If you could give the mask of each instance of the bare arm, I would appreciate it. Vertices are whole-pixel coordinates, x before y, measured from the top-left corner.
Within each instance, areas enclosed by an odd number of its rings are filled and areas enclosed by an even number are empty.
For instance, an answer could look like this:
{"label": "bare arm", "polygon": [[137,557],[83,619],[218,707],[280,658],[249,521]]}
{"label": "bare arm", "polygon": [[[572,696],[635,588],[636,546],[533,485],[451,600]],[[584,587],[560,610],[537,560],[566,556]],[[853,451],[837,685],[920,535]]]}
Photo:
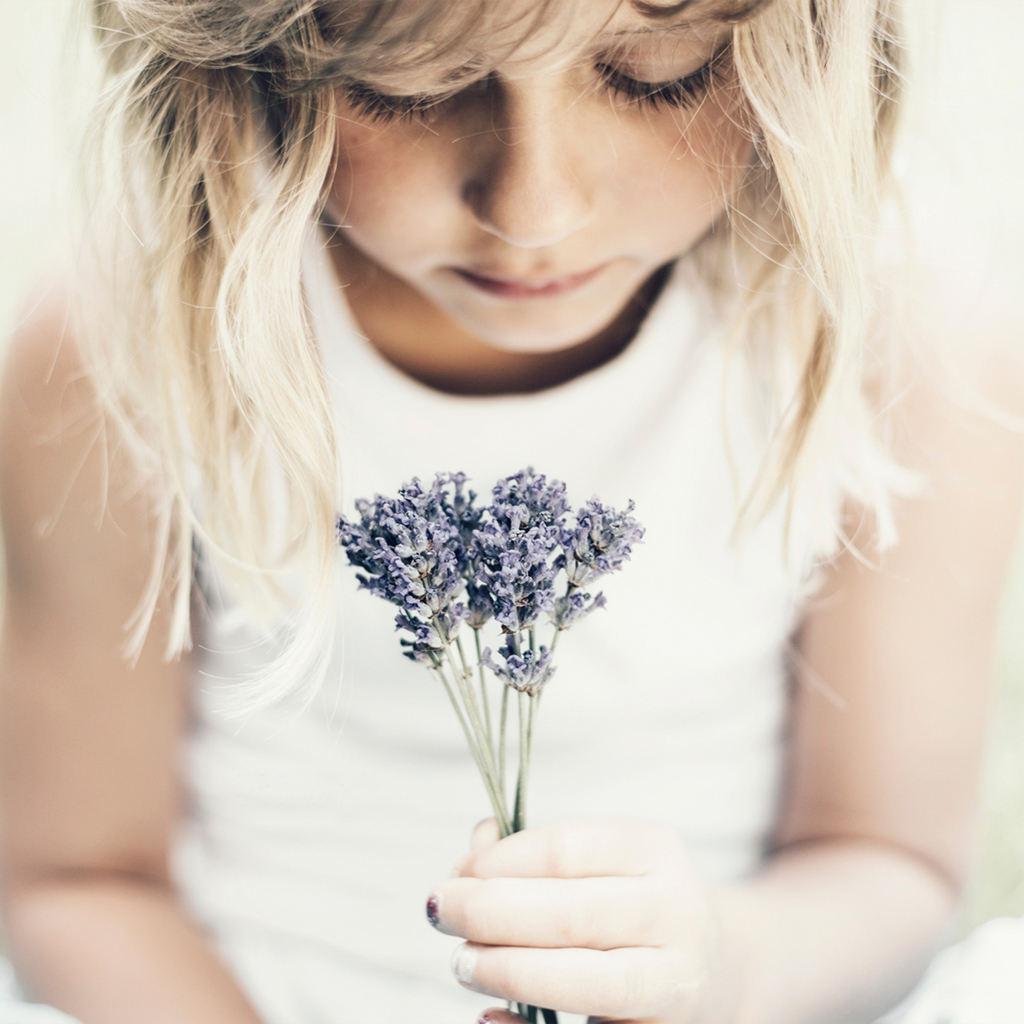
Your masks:
{"label": "bare arm", "polygon": [[183,710],[185,665],[162,659],[168,624],[161,609],[140,659],[133,669],[122,657],[126,624],[140,596],[152,553],[147,502],[116,453],[110,457],[56,287],[51,288],[13,340],[0,398],[0,496],[8,564],[0,666],[0,796],[3,802],[2,859],[3,903],[11,955],[34,995],[92,1024],[258,1024],[257,1017],[197,926],[177,905],[168,870],[168,851],[179,802],[175,763]]}
{"label": "bare arm", "polygon": [[764,876],[726,899],[724,915],[745,983],[744,1021],[837,1020],[842,1005],[858,1020],[913,979],[954,908],[969,864],[978,770],[986,730],[994,630],[1005,569],[1018,527],[1022,478],[1021,438],[958,410],[919,380],[910,399],[913,442],[902,454],[928,474],[930,493],[903,506],[900,545],[871,569],[849,556],[841,561],[802,627],[788,784],[778,835],[779,850]]}

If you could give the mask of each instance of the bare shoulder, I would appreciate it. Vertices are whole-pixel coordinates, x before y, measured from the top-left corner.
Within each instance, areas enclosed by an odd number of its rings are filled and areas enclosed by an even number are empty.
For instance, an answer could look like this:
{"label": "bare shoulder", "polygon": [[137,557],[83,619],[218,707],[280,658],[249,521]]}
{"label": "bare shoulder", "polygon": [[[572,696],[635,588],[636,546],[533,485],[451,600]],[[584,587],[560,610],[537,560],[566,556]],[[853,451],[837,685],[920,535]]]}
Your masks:
{"label": "bare shoulder", "polygon": [[1005,543],[1011,543],[1020,514],[1022,473],[1024,465],[1024,317],[1007,267],[1001,263],[993,249],[952,215],[943,227],[919,215],[911,266],[905,330],[908,356],[898,398],[892,403],[893,441],[897,458],[922,473],[925,485],[920,501],[906,503],[903,515],[912,523],[921,517],[937,517],[947,524],[947,550],[952,557],[957,546],[981,555],[994,528]]}
{"label": "bare shoulder", "polygon": [[17,599],[43,598],[55,611],[63,601],[86,598],[85,586],[94,596],[107,579],[121,587],[133,580],[141,587],[148,557],[145,507],[128,484],[126,460],[119,455],[106,424],[73,321],[71,291],[67,278],[58,271],[38,281],[27,299],[7,353],[0,392],[0,499],[7,556],[8,591]]}

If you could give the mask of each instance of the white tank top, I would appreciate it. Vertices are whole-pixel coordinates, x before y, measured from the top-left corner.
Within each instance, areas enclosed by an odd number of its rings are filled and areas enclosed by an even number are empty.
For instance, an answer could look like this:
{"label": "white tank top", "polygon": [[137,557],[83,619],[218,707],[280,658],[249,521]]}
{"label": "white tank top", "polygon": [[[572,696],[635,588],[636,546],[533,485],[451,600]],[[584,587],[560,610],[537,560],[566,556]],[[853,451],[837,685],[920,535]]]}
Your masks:
{"label": "white tank top", "polygon": [[[348,506],[358,497],[392,493],[415,475],[428,482],[437,471],[465,471],[484,495],[497,479],[527,466],[565,481],[574,506],[594,495],[619,508],[632,498],[647,535],[623,571],[603,581],[608,604],[562,638],[535,731],[528,815],[533,826],[577,816],[630,815],[660,821],[679,836],[706,882],[722,885],[756,870],[773,822],[779,785],[788,642],[802,589],[783,558],[781,514],[766,520],[738,549],[730,541],[739,495],[758,467],[764,443],[727,395],[723,327],[697,278],[685,264],[678,266],[635,339],[612,361],[567,383],[530,395],[466,398],[433,391],[387,363],[357,330],[326,256],[318,251],[306,267],[306,291],[336,404]],[[391,607],[362,590],[339,553],[342,601],[338,650],[321,695],[302,713],[273,709],[230,722],[219,709],[225,688],[257,667],[269,648],[264,637],[227,615],[212,623],[196,667],[197,716],[187,755],[192,807],[176,860],[184,898],[207,926],[268,1024],[467,1024],[493,1000],[462,991],[448,971],[453,940],[432,931],[425,918],[425,898],[466,850],[471,829],[490,809],[445,692],[425,669],[400,656]]]}

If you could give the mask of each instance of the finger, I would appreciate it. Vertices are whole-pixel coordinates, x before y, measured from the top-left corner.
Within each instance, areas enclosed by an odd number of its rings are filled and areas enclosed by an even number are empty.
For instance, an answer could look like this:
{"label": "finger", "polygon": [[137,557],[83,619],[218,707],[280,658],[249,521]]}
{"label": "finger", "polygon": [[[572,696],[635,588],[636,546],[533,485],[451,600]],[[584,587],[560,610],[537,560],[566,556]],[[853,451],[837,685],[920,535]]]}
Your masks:
{"label": "finger", "polygon": [[540,949],[521,947],[495,947],[466,943],[456,948],[452,961],[453,974],[464,987],[500,999],[554,1008],[570,1013],[615,1019],[632,1019],[676,1013],[682,1002],[696,999],[704,977],[694,958],[685,956],[675,949],[625,948],[606,951],[583,949]]}
{"label": "finger", "polygon": [[622,1018],[600,1017],[591,1016],[587,1018],[586,1024],[666,1024],[666,1019],[661,1016],[654,1018],[638,1018],[634,1017],[627,1019]]}
{"label": "finger", "polygon": [[459,866],[459,874],[481,878],[508,877],[587,877],[607,875],[645,875],[665,865],[674,858],[678,863],[684,859],[677,840],[665,829],[652,823],[634,819],[580,819],[520,832],[491,845],[472,850]]}
{"label": "finger", "polygon": [[501,838],[497,822],[493,816],[480,821],[475,827],[471,837],[471,850],[479,850],[497,843]]}
{"label": "finger", "polygon": [[546,878],[500,878],[483,880],[469,877],[451,879],[435,889],[432,920],[443,933],[461,936],[476,943],[499,946],[578,947],[607,950],[625,946],[656,946],[670,944],[681,923],[702,913],[695,889],[690,900],[682,890],[667,890],[660,880],[647,877]]}
{"label": "finger", "polygon": [[471,852],[456,862],[450,877],[454,878],[460,875],[464,866],[468,861],[474,851],[478,851],[497,843],[501,837],[497,822],[493,816],[482,820],[474,827],[470,842]]}
{"label": "finger", "polygon": [[504,1009],[493,1008],[485,1011],[477,1020],[476,1024],[526,1024],[524,1018],[516,1014]]}

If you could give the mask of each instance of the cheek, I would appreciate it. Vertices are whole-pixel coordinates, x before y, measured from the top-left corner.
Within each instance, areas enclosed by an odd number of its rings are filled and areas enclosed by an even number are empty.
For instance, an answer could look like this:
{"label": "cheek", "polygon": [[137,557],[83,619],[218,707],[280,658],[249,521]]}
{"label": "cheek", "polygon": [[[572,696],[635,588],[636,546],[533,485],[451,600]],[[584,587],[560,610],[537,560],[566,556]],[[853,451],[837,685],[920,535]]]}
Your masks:
{"label": "cheek", "polygon": [[619,179],[636,214],[645,218],[650,230],[657,236],[689,245],[704,233],[724,207],[728,196],[740,182],[751,153],[751,145],[734,112],[709,102],[694,112],[660,111],[646,117],[636,125],[629,139],[623,139],[619,146]]}
{"label": "cheek", "polygon": [[374,257],[401,253],[404,259],[414,259],[429,246],[435,252],[439,243],[451,234],[453,212],[458,206],[458,177],[447,150],[432,144],[432,135],[419,125],[374,127],[345,123],[339,128],[335,176],[330,187],[331,213],[348,228],[352,238]]}

